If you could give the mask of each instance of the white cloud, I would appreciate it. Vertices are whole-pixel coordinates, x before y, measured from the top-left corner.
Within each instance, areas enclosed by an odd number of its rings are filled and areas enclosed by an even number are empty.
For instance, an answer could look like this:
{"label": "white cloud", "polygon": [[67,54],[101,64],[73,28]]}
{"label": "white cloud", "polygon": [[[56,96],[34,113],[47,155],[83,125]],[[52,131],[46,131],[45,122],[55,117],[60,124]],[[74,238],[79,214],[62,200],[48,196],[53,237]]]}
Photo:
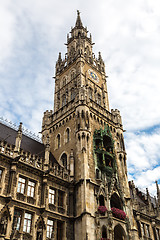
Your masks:
{"label": "white cloud", "polygon": [[160,180],[159,171],[160,173],[160,158],[159,154],[160,144],[160,129],[157,129],[151,133],[146,134],[142,133],[137,134],[133,133],[126,133],[126,143],[128,159],[128,169],[130,173],[129,176],[130,181],[133,177],[134,179],[136,185],[144,188],[149,187],[150,191],[154,194],[155,194],[156,188],[155,182],[156,180]]}

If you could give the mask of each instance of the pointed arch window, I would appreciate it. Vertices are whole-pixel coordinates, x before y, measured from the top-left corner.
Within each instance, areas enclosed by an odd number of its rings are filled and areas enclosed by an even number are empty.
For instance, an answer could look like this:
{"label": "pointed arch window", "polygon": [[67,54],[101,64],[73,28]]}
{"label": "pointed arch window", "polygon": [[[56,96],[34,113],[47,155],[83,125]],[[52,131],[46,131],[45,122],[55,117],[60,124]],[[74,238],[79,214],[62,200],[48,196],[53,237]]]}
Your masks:
{"label": "pointed arch window", "polygon": [[111,208],[113,208],[113,207],[118,209],[123,210],[122,203],[122,202],[119,196],[115,193],[111,196]]}
{"label": "pointed arch window", "polygon": [[122,239],[126,240],[126,236],[125,231],[121,225],[119,224],[115,226],[114,231],[114,240],[120,239],[118,240],[124,240]]}
{"label": "pointed arch window", "polygon": [[67,156],[64,152],[61,157],[61,161],[63,166],[66,168],[67,168]]}
{"label": "pointed arch window", "polygon": [[71,99],[72,101],[75,97],[75,91],[73,87],[71,90]]}
{"label": "pointed arch window", "polygon": [[75,71],[73,69],[71,72],[71,80],[75,78]]}
{"label": "pointed arch window", "polygon": [[105,206],[105,202],[104,197],[105,196],[101,195],[99,197],[99,205],[101,206]]}
{"label": "pointed arch window", "polygon": [[66,105],[66,96],[67,95],[63,94],[62,99],[62,107]]}
{"label": "pointed arch window", "polygon": [[66,130],[66,142],[69,142],[70,140],[70,131],[68,127]]}
{"label": "pointed arch window", "polygon": [[97,98],[97,102],[100,106],[101,104],[101,96],[98,92]]}
{"label": "pointed arch window", "polygon": [[87,46],[86,50],[86,54],[88,58],[90,55],[90,51],[89,46]]}
{"label": "pointed arch window", "polygon": [[63,83],[63,86],[65,86],[67,81],[65,76],[63,79],[62,85]]}
{"label": "pointed arch window", "polygon": [[89,98],[92,99],[93,99],[93,92],[92,88],[89,88]]}
{"label": "pointed arch window", "polygon": [[57,137],[57,148],[60,148],[60,134],[58,134]]}
{"label": "pointed arch window", "polygon": [[96,169],[96,179],[100,179],[100,174],[99,169]]}

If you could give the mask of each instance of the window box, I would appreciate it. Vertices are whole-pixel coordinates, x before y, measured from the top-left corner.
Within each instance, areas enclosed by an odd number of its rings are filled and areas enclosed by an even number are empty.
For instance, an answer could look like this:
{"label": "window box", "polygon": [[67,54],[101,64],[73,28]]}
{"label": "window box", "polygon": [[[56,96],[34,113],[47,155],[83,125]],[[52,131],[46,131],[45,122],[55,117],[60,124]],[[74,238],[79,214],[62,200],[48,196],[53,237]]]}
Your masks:
{"label": "window box", "polygon": [[101,214],[105,214],[105,213],[107,210],[108,209],[104,206],[99,206],[98,208],[98,212]]}
{"label": "window box", "polygon": [[119,219],[124,220],[126,219],[126,213],[124,211],[117,208],[113,208],[115,207],[111,208],[113,216]]}

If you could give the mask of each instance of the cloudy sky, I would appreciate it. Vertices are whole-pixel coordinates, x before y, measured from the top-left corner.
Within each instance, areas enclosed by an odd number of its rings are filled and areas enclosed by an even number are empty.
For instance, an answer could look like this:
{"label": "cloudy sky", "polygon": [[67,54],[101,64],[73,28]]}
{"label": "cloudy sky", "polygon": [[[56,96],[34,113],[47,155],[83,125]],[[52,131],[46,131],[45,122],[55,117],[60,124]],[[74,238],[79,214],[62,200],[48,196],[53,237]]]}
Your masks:
{"label": "cloudy sky", "polygon": [[160,82],[159,78],[160,72],[160,5],[158,0],[98,0],[68,0],[33,0],[16,0],[12,1],[8,0],[1,0],[0,11],[0,116],[17,124],[22,121],[24,126],[37,134],[41,129],[41,121],[43,113],[46,109],[53,109],[53,97],[55,66],[59,50],[64,57],[66,50],[66,36],[72,26],[74,26],[76,18],[76,10],[79,9],[81,13],[82,22],[92,34],[93,40],[95,42],[94,51],[96,55],[101,51],[106,64],[106,72],[108,76],[108,87],[110,104],[110,108],[118,108],[121,112],[125,133],[125,141],[128,159],[128,175],[129,179],[134,179],[137,186],[144,188],[149,187],[150,192],[155,195],[155,180],[160,181],[160,93]]}

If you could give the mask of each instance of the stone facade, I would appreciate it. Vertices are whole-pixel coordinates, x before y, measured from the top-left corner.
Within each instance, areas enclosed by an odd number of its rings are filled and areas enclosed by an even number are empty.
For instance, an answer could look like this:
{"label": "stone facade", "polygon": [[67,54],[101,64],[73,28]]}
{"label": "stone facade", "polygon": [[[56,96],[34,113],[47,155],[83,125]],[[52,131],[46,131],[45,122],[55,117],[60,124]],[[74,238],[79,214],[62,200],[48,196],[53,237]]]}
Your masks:
{"label": "stone facade", "polygon": [[4,124],[0,124],[0,239],[31,239],[42,240],[46,239],[67,240],[113,240],[130,239],[134,240],[143,239],[160,239],[160,191],[157,183],[157,198],[153,199],[148,192],[142,193],[135,187],[133,182],[128,183],[125,145],[124,144],[122,120],[118,109],[110,111],[109,105],[104,62],[100,52],[97,59],[92,50],[92,35],[88,36],[87,28],[83,27],[79,11],[77,11],[77,18],[75,26],[67,36],[67,52],[64,59],[59,55],[56,65],[54,107],[54,111],[46,111],[43,118],[42,129],[42,143],[25,135],[22,130],[22,123],[17,130],[9,127]]}

